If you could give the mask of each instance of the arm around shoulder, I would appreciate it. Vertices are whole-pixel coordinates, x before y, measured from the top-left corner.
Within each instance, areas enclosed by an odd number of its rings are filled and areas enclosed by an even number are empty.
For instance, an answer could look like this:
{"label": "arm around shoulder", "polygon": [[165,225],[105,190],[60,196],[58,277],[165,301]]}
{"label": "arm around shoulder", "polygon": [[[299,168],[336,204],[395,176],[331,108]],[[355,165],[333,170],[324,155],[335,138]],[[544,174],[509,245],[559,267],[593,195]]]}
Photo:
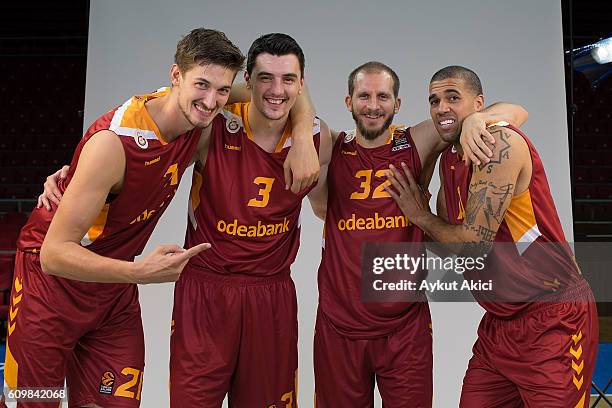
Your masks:
{"label": "arm around shoulder", "polygon": [[484,122],[489,125],[502,121],[508,122],[514,126],[520,127],[528,120],[528,113],[521,105],[504,102],[497,102],[484,109],[481,113],[483,117]]}

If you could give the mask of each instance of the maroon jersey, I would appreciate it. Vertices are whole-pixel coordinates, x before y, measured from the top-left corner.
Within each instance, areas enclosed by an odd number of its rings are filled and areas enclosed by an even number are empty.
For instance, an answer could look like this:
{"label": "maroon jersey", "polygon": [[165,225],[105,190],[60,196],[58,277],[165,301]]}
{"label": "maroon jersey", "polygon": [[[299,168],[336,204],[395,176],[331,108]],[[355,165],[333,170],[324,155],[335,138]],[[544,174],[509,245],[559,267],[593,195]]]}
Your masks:
{"label": "maroon jersey", "polygon": [[[424,237],[422,230],[412,224],[404,215],[391,197],[383,188],[390,183],[385,176],[391,163],[398,168],[405,162],[415,177],[419,177],[421,170],[420,158],[408,128],[391,126],[389,139],[386,144],[375,148],[367,148],[359,144],[354,130],[340,134],[334,146],[328,172],[329,193],[324,233],[322,259],[318,274],[319,302],[321,310],[329,322],[343,335],[353,338],[372,338],[386,335],[398,328],[404,321],[413,302],[363,302],[361,296],[361,262],[362,244],[366,242],[422,242]],[[423,277],[420,271],[417,276]]]}
{"label": "maroon jersey", "polygon": [[[196,150],[201,130],[195,129],[181,135],[170,143],[166,143],[161,139],[159,130],[145,108],[146,101],[165,95],[169,92],[169,88],[163,88],[152,94],[132,97],[122,105],[112,110],[95,121],[88,129],[78,145],[72,159],[68,176],[59,182],[59,190],[64,193],[76,169],[80,154],[85,143],[96,133],[103,130],[110,130],[119,136],[125,152],[126,161],[125,178],[121,192],[117,195],[110,195],[100,213],[81,241],[81,245],[98,254],[116,259],[131,260],[141,253],[157,222],[177,190],[179,181]],[[40,208],[33,211],[27,223],[22,230],[18,240],[18,250],[29,252],[38,252],[41,246],[55,212]],[[99,160],[107,160],[101,156]]]}
{"label": "maroon jersey", "polygon": [[[495,243],[512,243],[516,245],[494,246],[493,251],[487,258],[485,269],[481,271],[471,271],[464,273],[467,280],[484,280],[493,279],[493,291],[473,291],[474,296],[486,310],[500,317],[511,317],[529,305],[526,301],[545,300],[547,295],[551,296],[582,281],[582,277],[564,235],[549,187],[543,165],[535,148],[529,139],[517,129],[509,125],[507,127],[521,135],[528,145],[532,161],[532,176],[527,190],[513,197],[501,223],[494,240]],[[455,148],[451,146],[443,153],[440,165],[442,169],[445,198],[449,222],[453,224],[462,224],[465,214],[465,204],[468,197],[468,189],[472,175],[472,168],[464,165]]]}
{"label": "maroon jersey", "polygon": [[[259,147],[253,140],[248,121],[249,103],[229,105],[214,120],[206,163],[203,169],[197,167],[194,171],[189,212],[189,224],[186,235],[186,247],[191,247],[203,242],[209,242],[213,245],[206,253],[192,258],[188,269],[202,269],[221,274],[239,274],[262,277],[275,275],[279,273],[287,273],[296,256],[299,245],[300,229],[300,213],[302,200],[309,191],[305,190],[296,195],[285,189],[283,164],[291,145],[291,124],[288,124],[274,151],[270,153]],[[313,136],[318,151],[320,124],[316,118],[313,128]]]}

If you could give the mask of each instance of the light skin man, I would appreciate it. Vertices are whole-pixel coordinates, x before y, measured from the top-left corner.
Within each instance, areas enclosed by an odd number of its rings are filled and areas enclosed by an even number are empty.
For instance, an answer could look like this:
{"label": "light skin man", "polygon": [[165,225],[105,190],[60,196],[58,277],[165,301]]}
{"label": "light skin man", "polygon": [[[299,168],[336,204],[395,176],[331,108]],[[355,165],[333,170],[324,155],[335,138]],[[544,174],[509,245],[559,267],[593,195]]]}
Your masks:
{"label": "light skin man", "polygon": [[[282,161],[292,141],[292,122],[288,116],[303,89],[304,61],[303,52],[295,40],[285,34],[273,33],[258,38],[249,49],[245,78],[251,102],[228,105],[208,142],[206,154],[195,167],[191,193],[190,218],[186,240],[186,247],[209,241],[216,243],[206,254],[193,258],[175,287],[170,367],[170,406],[220,406],[227,393],[230,406],[288,406],[296,403],[295,385],[297,366],[297,302],[290,270],[299,246],[301,201],[307,195],[312,199],[322,188],[305,189],[296,194],[285,191],[280,183],[283,176]],[[317,120],[311,122],[311,136],[319,150],[322,174],[328,164],[324,159],[331,147],[328,129]],[[253,377],[253,372],[266,369],[266,375]]]}
{"label": "light skin man", "polygon": [[[142,383],[142,370],[144,366],[144,346],[136,282],[150,283],[175,280],[191,256],[210,247],[207,243],[187,250],[174,246],[159,246],[141,261],[133,262],[134,257],[141,252],[159,217],[174,194],[178,181],[197,148],[201,128],[206,128],[227,99],[232,82],[244,59],[239,50],[221,32],[196,28],[177,44],[176,63],[171,70],[174,89],[164,89],[152,94],[132,98],[95,121],[76,148],[71,171],[60,187],[65,193],[61,207],[52,212],[36,208],[21,233],[18,242],[5,367],[5,381],[9,388],[36,387],[63,387],[65,379],[70,389],[69,404],[76,406],[139,406],[140,393],[130,389]],[[111,349],[105,349],[107,336],[117,337]],[[106,388],[98,390],[100,378],[108,378]],[[31,402],[26,406],[34,408],[39,402]]]}

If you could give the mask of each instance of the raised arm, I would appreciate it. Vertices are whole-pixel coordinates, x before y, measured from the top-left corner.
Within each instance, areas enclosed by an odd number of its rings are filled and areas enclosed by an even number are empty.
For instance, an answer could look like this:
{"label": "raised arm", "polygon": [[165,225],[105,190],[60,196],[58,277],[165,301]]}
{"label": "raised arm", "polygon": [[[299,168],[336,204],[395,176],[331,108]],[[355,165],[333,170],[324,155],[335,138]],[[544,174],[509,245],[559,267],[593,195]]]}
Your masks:
{"label": "raised arm", "polygon": [[311,100],[307,86],[305,85],[290,113],[290,117],[292,125],[292,144],[284,164],[286,189],[290,188],[293,193],[297,193],[313,184],[319,176],[320,167],[319,160],[312,136],[312,130],[315,114],[314,106]]}
{"label": "raised arm", "polygon": [[308,196],[311,206],[315,215],[320,219],[325,220],[327,205],[328,190],[327,175],[328,168],[331,158],[333,146],[331,131],[325,123],[326,122],[321,121],[321,127],[319,151],[319,155],[320,171],[317,186],[311,190]]}
{"label": "raised arm", "polygon": [[[110,131],[101,131],[95,135],[85,144],[79,158],[79,163],[52,221],[42,246],[40,260],[44,272],[70,279],[93,282],[144,283],[171,281],[176,280],[190,256],[205,248],[197,248],[193,251],[185,251],[176,245],[159,247],[140,262],[131,262],[113,259],[99,255],[81,246],[80,241],[104,207],[108,193],[118,193],[123,181],[126,160],[122,145],[118,137]],[[177,254],[170,258],[169,254]]]}
{"label": "raised arm", "polygon": [[496,128],[490,131],[496,142],[493,147],[493,156],[489,164],[474,169],[470,183],[463,225],[449,225],[446,220],[429,212],[425,197],[406,166],[402,169],[392,168],[393,174],[389,176],[394,189],[390,189],[390,193],[407,217],[436,241],[447,243],[464,243],[457,247],[462,249],[475,243],[483,245],[486,249],[494,239],[515,191],[521,170],[530,159],[526,142],[512,130],[505,128]]}

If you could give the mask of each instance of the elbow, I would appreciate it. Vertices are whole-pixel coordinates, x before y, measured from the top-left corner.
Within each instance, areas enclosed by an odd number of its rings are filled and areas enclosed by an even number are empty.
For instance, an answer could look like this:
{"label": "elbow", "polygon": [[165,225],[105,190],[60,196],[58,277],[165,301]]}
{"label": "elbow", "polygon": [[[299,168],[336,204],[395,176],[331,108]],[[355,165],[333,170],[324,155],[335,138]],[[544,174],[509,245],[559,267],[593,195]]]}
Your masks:
{"label": "elbow", "polygon": [[44,273],[48,275],[55,275],[55,267],[54,269],[55,264],[53,260],[53,249],[52,245],[48,244],[45,239],[41,247],[40,254],[40,262],[41,268]]}
{"label": "elbow", "polygon": [[519,127],[523,125],[527,122],[529,115],[528,111],[521,106],[518,107],[520,108],[519,111],[518,120],[516,120],[516,124],[518,128]]}

